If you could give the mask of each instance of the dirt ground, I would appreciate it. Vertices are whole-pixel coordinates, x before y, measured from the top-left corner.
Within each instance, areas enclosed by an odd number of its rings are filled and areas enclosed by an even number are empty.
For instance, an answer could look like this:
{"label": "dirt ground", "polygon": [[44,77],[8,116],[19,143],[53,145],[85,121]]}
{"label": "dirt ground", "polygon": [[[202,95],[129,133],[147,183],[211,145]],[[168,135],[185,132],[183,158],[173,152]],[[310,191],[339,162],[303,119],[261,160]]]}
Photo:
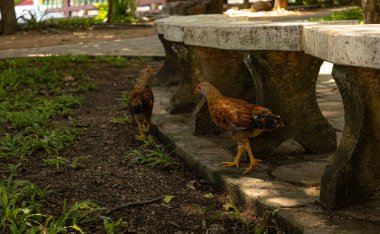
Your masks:
{"label": "dirt ground", "polygon": [[[131,164],[131,158],[127,156],[130,151],[138,148],[141,143],[134,138],[137,131],[135,123],[119,124],[112,123],[111,119],[128,116],[128,110],[122,107],[120,100],[124,94],[131,90],[134,79],[138,76],[140,70],[148,65],[158,69],[164,61],[147,58],[127,61],[127,66],[115,67],[100,63],[83,67],[83,75],[87,77],[95,88],[85,95],[85,100],[83,106],[76,110],[74,119],[79,123],[79,137],[75,143],[62,154],[70,159],[81,158],[79,168],[63,167],[58,170],[53,167],[46,166],[40,158],[30,158],[25,164],[18,178],[29,180],[42,187],[48,187],[52,192],[49,196],[49,201],[51,205],[46,212],[59,215],[65,198],[71,206],[75,201],[90,200],[105,208],[113,208],[129,202],[144,201],[167,195],[176,196],[168,205],[160,201],[145,205],[120,210],[109,215],[116,220],[122,217],[128,225],[121,233],[241,233],[254,232],[251,225],[249,231],[239,218],[243,217],[252,224],[260,221],[250,210],[242,210],[241,216],[235,217],[223,216],[225,210],[223,206],[229,202],[227,195],[213,187],[205,180],[198,177],[179,160],[173,155],[175,163],[167,168],[156,168],[144,165],[137,165]],[[11,36],[0,36],[0,48],[12,48],[73,43],[84,43],[96,40],[110,40],[143,36],[148,35],[154,35],[154,28],[142,28],[138,29],[114,29],[92,30],[80,32],[62,32],[58,34],[44,34],[28,33]],[[85,227],[86,233],[105,233],[102,223]],[[0,163],[6,165],[12,161],[4,161]],[[212,197],[204,196],[211,193]]]}
{"label": "dirt ground", "polygon": [[58,45],[82,43],[86,43],[100,41],[104,41],[124,39],[142,37],[147,36],[151,36],[156,34],[154,26],[128,26],[130,27],[116,28],[92,28],[85,30],[72,31],[64,30],[59,31],[57,30],[51,31],[44,30],[24,32],[26,31],[19,32],[14,35],[0,35],[0,50],[7,49],[27,48]]}

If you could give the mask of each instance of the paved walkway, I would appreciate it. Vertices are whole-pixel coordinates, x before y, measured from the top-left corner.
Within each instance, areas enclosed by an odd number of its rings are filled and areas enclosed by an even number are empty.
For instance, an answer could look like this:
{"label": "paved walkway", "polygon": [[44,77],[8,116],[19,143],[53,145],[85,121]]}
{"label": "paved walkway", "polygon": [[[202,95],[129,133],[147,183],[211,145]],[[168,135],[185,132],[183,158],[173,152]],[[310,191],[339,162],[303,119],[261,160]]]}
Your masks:
{"label": "paved walkway", "polygon": [[25,57],[37,57],[53,55],[62,55],[66,54],[83,55],[95,55],[100,56],[104,55],[137,56],[150,56],[165,57],[165,52],[157,36],[151,36],[149,37],[145,37],[111,41],[107,41],[90,43],[72,44],[54,46],[16,49],[0,50],[0,58]]}

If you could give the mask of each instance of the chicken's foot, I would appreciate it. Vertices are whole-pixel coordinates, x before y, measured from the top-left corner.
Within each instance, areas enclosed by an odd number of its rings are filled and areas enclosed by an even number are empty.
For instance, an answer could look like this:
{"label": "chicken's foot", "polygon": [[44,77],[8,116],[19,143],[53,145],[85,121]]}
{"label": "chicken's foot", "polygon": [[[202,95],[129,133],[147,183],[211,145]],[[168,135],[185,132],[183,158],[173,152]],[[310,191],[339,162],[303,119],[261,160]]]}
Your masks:
{"label": "chicken's foot", "polygon": [[143,124],[137,123],[139,129],[139,133],[141,134],[137,135],[136,134],[136,139],[140,140],[145,139],[145,136],[143,128]]}
{"label": "chicken's foot", "polygon": [[247,141],[245,145],[245,149],[247,150],[249,156],[250,162],[250,163],[249,167],[242,173],[245,174],[249,172],[255,167],[259,165],[259,161],[260,162],[263,160],[255,159],[253,154],[252,151],[249,141]]}
{"label": "chicken's foot", "polygon": [[224,167],[239,167],[240,163],[240,159],[243,152],[244,152],[244,148],[243,145],[238,145],[238,151],[234,161],[232,162],[223,162]]}

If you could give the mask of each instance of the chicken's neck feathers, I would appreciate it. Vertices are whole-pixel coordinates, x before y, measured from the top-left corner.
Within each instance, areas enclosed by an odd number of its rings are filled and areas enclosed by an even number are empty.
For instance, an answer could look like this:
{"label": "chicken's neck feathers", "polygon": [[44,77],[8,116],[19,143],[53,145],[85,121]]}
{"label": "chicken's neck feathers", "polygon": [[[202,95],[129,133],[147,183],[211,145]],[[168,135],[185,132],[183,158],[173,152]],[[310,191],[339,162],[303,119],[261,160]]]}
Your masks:
{"label": "chicken's neck feathers", "polygon": [[149,76],[147,75],[143,75],[139,76],[139,77],[136,82],[135,87],[144,87],[148,86],[149,78]]}
{"label": "chicken's neck feathers", "polygon": [[210,105],[217,100],[221,98],[225,98],[224,97],[215,87],[214,89],[210,89],[206,91],[205,95],[207,99],[209,105]]}

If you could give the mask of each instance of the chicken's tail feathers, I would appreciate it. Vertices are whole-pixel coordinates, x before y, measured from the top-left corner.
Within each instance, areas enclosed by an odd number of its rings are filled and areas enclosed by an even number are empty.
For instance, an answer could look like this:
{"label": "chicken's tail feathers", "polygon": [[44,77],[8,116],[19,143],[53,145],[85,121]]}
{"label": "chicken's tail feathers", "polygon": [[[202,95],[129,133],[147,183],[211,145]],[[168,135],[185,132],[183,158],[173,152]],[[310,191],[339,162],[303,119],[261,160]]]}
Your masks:
{"label": "chicken's tail feathers", "polygon": [[270,113],[262,113],[255,118],[256,123],[258,127],[265,130],[266,131],[270,131],[284,126],[283,122],[280,116]]}

